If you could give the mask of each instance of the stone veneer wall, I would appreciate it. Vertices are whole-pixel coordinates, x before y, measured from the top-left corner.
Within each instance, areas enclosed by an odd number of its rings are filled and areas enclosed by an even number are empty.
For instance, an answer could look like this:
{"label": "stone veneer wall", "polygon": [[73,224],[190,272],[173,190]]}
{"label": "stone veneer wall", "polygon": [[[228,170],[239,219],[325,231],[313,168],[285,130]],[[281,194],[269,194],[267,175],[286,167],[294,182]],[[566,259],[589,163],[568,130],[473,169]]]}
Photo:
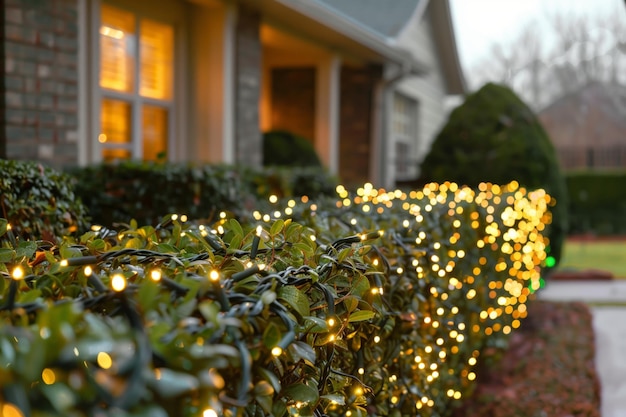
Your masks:
{"label": "stone veneer wall", "polygon": [[261,84],[261,57],[262,49],[260,37],[260,17],[259,13],[241,6],[238,11],[238,19],[236,29],[235,63],[236,67],[235,80],[235,122],[236,162],[251,166],[262,166],[262,140],[259,125],[259,103]]}
{"label": "stone veneer wall", "polygon": [[76,0],[3,0],[4,34],[2,44],[4,62],[2,92],[3,99],[0,142],[0,157],[11,159],[21,159],[38,160],[54,167],[73,165],[77,164],[78,92],[78,13]]}

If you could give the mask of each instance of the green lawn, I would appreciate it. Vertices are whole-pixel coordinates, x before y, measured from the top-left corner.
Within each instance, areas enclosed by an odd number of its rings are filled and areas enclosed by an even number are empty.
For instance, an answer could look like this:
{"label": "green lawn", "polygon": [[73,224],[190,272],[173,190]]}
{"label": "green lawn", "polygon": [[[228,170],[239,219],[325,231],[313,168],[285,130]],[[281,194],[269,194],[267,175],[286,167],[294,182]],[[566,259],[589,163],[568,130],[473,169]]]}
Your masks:
{"label": "green lawn", "polygon": [[614,277],[626,279],[626,242],[622,241],[598,242],[577,242],[567,241],[564,248],[564,251],[559,269],[574,269],[578,270],[593,269],[605,270],[613,273]]}

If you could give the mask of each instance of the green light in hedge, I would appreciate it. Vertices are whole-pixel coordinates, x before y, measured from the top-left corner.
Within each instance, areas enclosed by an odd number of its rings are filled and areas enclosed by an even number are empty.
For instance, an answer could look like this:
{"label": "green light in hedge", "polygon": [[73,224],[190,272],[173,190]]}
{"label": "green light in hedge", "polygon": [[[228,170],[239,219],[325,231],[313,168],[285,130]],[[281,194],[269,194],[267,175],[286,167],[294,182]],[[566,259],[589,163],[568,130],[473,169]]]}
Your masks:
{"label": "green light in hedge", "polygon": [[545,264],[546,262],[546,267],[551,268],[555,266],[556,264],[556,259],[552,256],[548,256],[546,259]]}

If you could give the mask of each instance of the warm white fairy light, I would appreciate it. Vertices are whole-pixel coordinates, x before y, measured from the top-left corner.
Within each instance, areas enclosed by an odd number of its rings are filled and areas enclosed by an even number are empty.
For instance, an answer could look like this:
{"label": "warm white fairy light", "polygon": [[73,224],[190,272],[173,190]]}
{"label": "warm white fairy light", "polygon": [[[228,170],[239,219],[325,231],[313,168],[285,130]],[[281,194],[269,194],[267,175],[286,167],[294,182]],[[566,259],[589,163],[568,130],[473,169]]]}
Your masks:
{"label": "warm white fairy light", "polygon": [[220,272],[214,269],[209,272],[209,279],[214,282],[218,281],[220,278]]}
{"label": "warm white fairy light", "polygon": [[162,273],[160,269],[154,269],[150,271],[150,277],[154,282],[158,282],[160,281],[162,277]]}
{"label": "warm white fairy light", "polygon": [[119,292],[123,291],[126,288],[127,284],[126,278],[121,274],[119,273],[115,273],[111,278],[111,287],[114,291]]}
{"label": "warm white fairy light", "polygon": [[25,275],[24,269],[20,266],[19,265],[13,268],[11,275],[12,279],[18,281],[23,279]]}

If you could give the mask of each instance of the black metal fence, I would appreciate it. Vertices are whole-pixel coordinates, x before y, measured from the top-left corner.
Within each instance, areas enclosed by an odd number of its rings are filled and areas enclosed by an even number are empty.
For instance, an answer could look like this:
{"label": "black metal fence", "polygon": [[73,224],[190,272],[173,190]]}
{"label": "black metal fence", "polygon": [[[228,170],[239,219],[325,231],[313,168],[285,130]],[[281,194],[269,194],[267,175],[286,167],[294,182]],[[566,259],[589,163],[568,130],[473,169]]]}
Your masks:
{"label": "black metal fence", "polygon": [[557,147],[556,150],[562,169],[567,170],[571,170],[587,168],[597,169],[614,168],[626,168],[626,144],[622,145],[601,146],[587,147]]}

